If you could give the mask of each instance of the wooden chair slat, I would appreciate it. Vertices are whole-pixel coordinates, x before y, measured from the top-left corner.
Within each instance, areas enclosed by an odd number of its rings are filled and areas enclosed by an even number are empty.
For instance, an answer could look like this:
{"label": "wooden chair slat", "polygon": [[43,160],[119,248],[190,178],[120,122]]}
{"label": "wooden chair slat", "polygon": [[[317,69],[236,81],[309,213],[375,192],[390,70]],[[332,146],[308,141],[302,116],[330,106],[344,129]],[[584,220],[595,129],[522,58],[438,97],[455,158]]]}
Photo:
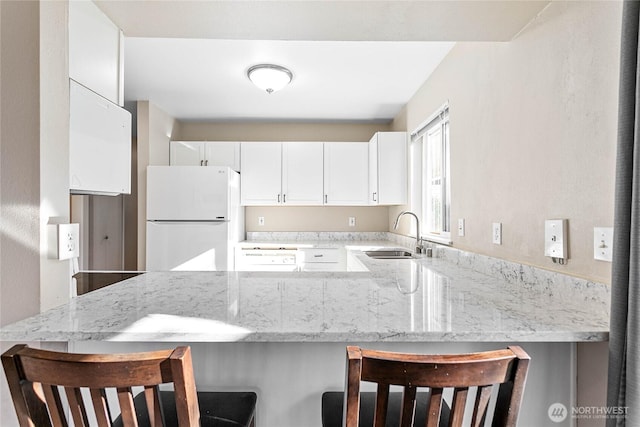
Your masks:
{"label": "wooden chair slat", "polygon": [[43,395],[47,406],[53,427],[67,427],[68,425],[66,418],[64,414],[64,410],[60,396],[60,394],[57,386],[53,385],[43,385],[39,383],[32,383],[35,387],[41,390],[37,392]]}
{"label": "wooden chair slat", "polygon": [[117,393],[118,401],[120,406],[121,414],[123,425],[127,426],[136,427],[138,426],[134,404],[133,397],[133,393],[131,388],[128,387],[124,388],[117,388]]}
{"label": "wooden chair slat", "polygon": [[111,416],[109,407],[108,402],[106,396],[106,391],[103,389],[97,389],[93,388],[95,389],[90,389],[90,393],[97,422],[99,427],[109,427],[111,424]]}
{"label": "wooden chair slat", "polygon": [[416,391],[417,391],[415,387],[405,387],[403,394],[403,400],[401,408],[400,423],[400,427],[412,427],[414,419],[415,413],[416,395]]}
{"label": "wooden chair slat", "polygon": [[475,400],[473,413],[471,423],[471,427],[481,427],[484,423],[486,417],[486,413],[488,405],[489,404],[493,387],[491,384],[487,386],[482,386],[477,388],[476,396]]}
{"label": "wooden chair slat", "polygon": [[426,427],[437,427],[439,424],[442,407],[443,389],[441,388],[432,388],[431,391],[428,408],[428,414],[426,418]]}
{"label": "wooden chair slat", "polygon": [[389,394],[390,388],[388,384],[378,384],[376,396],[376,404],[374,416],[374,427],[384,427],[386,424],[388,408]]}
{"label": "wooden chair slat", "polygon": [[467,388],[455,388],[451,405],[451,411],[449,425],[451,427],[462,427],[464,416],[465,407],[467,398],[468,390]]}
{"label": "wooden chair slat", "polygon": [[65,387],[65,391],[69,405],[70,410],[75,427],[84,426],[89,427],[89,423],[83,398],[81,392],[80,388],[73,388]]}
{"label": "wooden chair slat", "polygon": [[164,427],[164,417],[160,400],[159,394],[159,390],[157,386],[146,386],[144,390],[145,396],[145,400],[147,405],[151,427]]}

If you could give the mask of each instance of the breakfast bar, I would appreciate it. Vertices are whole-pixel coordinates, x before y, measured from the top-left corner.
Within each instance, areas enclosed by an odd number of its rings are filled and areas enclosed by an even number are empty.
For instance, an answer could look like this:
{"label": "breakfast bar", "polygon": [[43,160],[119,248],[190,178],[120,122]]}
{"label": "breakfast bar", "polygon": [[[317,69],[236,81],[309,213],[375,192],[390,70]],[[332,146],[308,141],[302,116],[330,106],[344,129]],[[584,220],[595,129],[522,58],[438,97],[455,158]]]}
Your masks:
{"label": "breakfast bar", "polygon": [[191,344],[199,389],[252,389],[258,392],[258,425],[272,427],[320,427],[320,396],[323,391],[341,389],[344,375],[344,349],[347,343],[380,349],[434,353],[480,351],[517,343],[533,356],[520,426],[537,426],[546,420],[546,408],[557,401],[570,405],[575,385],[575,342],[605,343],[608,339],[609,303],[608,287],[596,283],[469,254],[449,248],[436,248],[433,258],[418,254],[408,259],[372,259],[362,250],[398,247],[391,242],[323,242],[344,247],[369,271],[351,272],[149,272],[75,298],[69,303],[0,329],[2,341],[43,342],[45,346],[63,344],[69,352],[121,352],[173,347],[181,343]]}

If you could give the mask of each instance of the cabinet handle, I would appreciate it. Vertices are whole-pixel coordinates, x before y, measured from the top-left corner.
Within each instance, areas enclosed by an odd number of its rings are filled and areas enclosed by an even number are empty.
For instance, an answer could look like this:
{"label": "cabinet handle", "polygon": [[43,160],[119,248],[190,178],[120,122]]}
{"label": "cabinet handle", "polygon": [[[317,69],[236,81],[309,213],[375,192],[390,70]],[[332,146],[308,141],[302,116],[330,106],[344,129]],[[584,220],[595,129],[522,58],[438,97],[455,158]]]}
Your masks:
{"label": "cabinet handle", "polygon": [[205,160],[205,166],[208,166],[208,160]]}
{"label": "cabinet handle", "polygon": [[277,202],[280,203],[281,197],[281,196],[279,193],[277,196]]}
{"label": "cabinet handle", "polygon": [[203,166],[203,162],[205,161],[201,160],[200,161],[200,166]]}
{"label": "cabinet handle", "polygon": [[286,203],[286,194],[283,194],[283,203]]}
{"label": "cabinet handle", "polygon": [[319,258],[323,257],[323,254],[318,254],[314,255],[315,258]]}
{"label": "cabinet handle", "polygon": [[374,192],[372,194],[372,201],[377,201],[376,198],[376,194],[378,193]]}
{"label": "cabinet handle", "polygon": [[328,203],[327,199],[327,195],[325,193],[324,199],[324,203],[327,204]]}

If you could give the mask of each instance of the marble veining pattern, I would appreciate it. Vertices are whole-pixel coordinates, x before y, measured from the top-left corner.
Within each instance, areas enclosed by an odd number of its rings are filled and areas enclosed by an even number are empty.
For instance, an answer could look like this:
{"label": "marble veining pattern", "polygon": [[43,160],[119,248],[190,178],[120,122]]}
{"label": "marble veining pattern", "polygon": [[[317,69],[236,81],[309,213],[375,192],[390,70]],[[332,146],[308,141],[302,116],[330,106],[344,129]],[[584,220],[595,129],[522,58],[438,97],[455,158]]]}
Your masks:
{"label": "marble veining pattern", "polygon": [[[373,260],[357,250],[369,247],[397,246],[393,241],[366,241],[354,239],[340,244],[354,251],[354,255],[368,268],[369,272],[151,272],[81,296],[62,306],[2,328],[0,339],[15,341],[59,341],[80,340],[193,342],[256,341],[288,342],[467,341],[498,341],[517,342],[540,341],[602,341],[608,339],[609,301],[606,286],[539,270],[530,271],[505,263],[473,260],[459,251],[438,248],[435,258],[420,257],[409,260]],[[317,235],[318,240],[327,240],[325,236]]]}

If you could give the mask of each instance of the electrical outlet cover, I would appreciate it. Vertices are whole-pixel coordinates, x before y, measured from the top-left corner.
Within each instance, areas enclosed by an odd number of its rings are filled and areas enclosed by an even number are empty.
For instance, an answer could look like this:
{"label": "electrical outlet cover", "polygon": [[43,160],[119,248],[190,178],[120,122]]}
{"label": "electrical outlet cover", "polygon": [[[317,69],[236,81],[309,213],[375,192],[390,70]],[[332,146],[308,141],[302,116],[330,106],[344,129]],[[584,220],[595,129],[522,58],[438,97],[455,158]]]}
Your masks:
{"label": "electrical outlet cover", "polygon": [[58,258],[60,260],[75,258],[79,257],[79,224],[76,223],[72,224],[57,224]]}
{"label": "electrical outlet cover", "polygon": [[544,246],[545,250],[544,255],[549,257],[563,259],[567,259],[567,220],[561,219],[554,220],[545,220],[545,229]]}
{"label": "electrical outlet cover", "polygon": [[613,231],[613,227],[594,227],[594,259],[604,261],[612,262]]}
{"label": "electrical outlet cover", "polygon": [[502,224],[500,223],[493,223],[492,226],[492,242],[495,244],[501,245],[502,243]]}

